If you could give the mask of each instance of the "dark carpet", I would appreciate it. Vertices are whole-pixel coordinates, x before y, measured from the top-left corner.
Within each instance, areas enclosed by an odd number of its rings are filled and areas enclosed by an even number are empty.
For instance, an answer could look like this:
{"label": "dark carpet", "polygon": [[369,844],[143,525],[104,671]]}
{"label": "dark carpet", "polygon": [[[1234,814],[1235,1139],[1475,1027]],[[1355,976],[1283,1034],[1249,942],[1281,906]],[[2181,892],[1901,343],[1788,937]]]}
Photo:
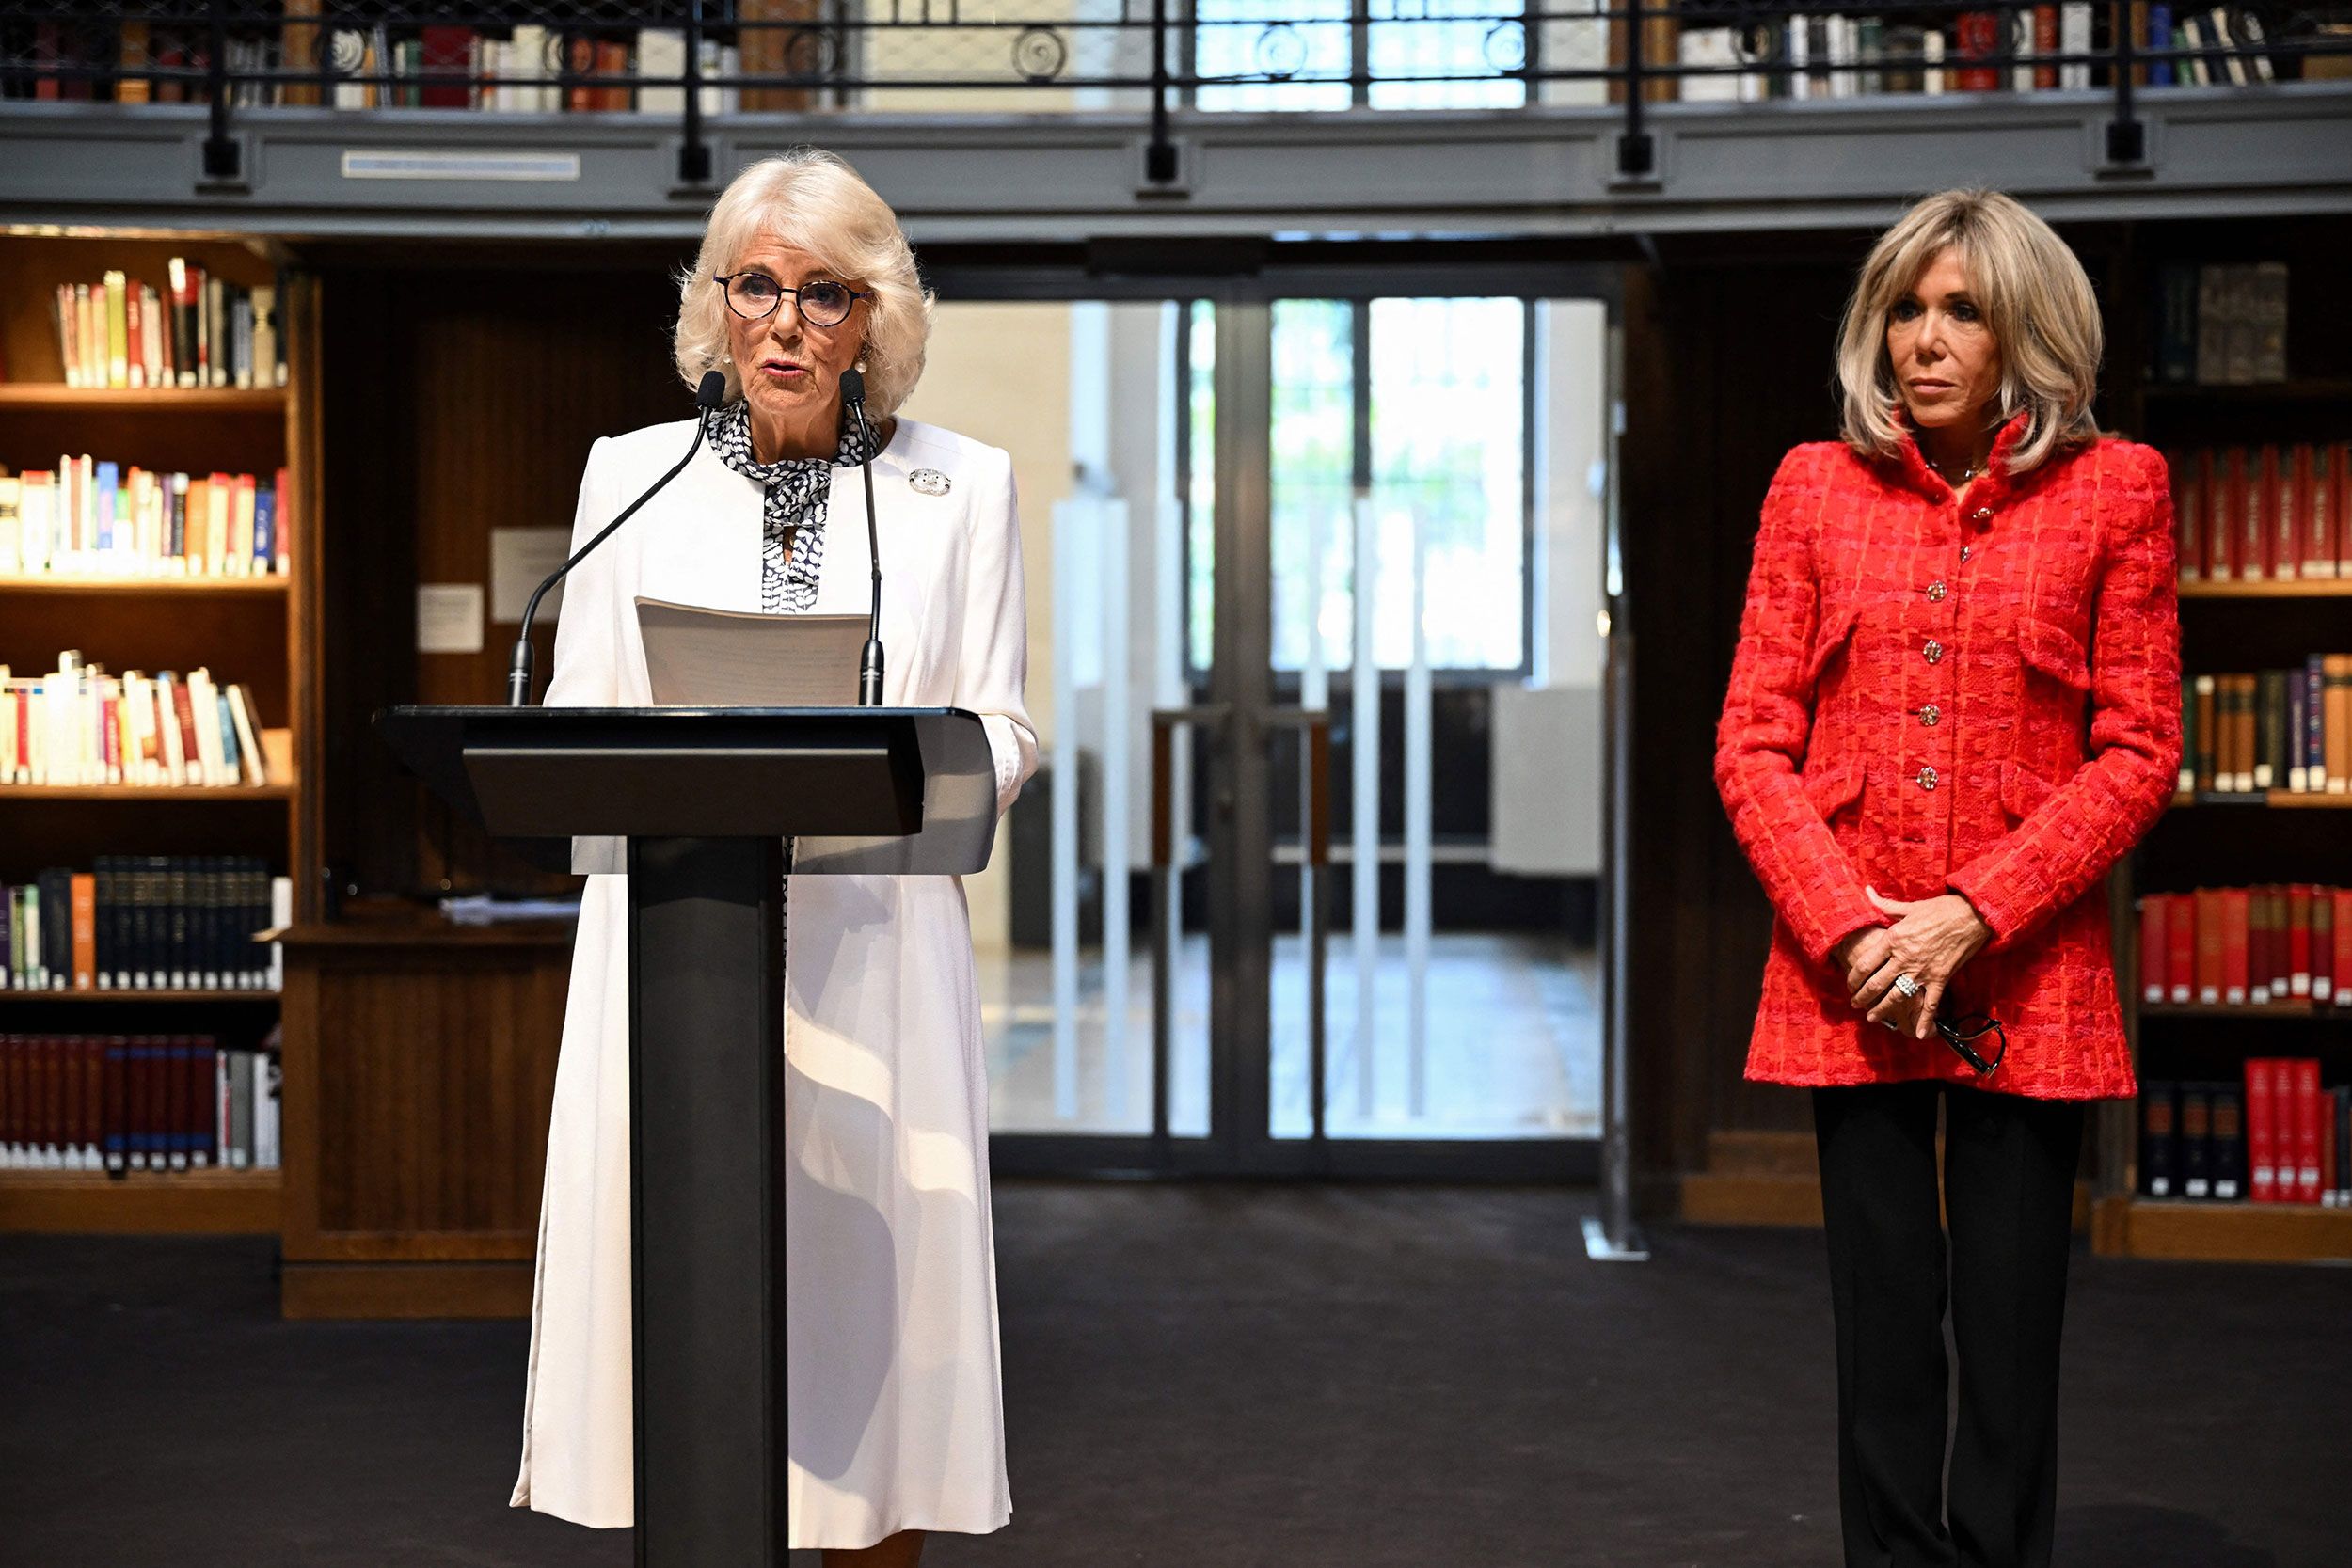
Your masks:
{"label": "dark carpet", "polygon": [[[996,1201],[1015,1520],[996,1537],[936,1539],[926,1562],[954,1565],[1590,1565],[1813,1568],[1836,1562],[1832,1369],[1821,1243],[1813,1233],[1666,1229],[1648,1265],[1595,1266],[1581,1256],[1577,1196],[1529,1191],[1004,1185]],[[527,1334],[522,1323],[294,1324],[277,1319],[268,1243],[0,1238],[0,1562],[10,1568],[492,1568],[626,1564],[630,1541],[509,1510]],[[2078,1259],[2069,1318],[2058,1561],[2070,1568],[2338,1568],[2352,1560],[2352,1270],[2126,1263]]]}

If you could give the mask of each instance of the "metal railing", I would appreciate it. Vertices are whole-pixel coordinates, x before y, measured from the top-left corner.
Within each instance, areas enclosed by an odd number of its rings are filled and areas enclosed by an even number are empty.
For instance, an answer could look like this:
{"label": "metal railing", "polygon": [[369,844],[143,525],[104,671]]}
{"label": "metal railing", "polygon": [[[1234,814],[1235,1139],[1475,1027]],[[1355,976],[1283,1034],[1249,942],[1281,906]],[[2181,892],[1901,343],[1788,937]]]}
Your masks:
{"label": "metal railing", "polygon": [[206,174],[237,179],[236,115],[278,108],[659,115],[679,122],[681,182],[711,179],[710,122],[740,115],[975,107],[1147,111],[1146,184],[1179,180],[1172,119],[1180,112],[1598,107],[1617,113],[1616,174],[1636,183],[1657,174],[1649,114],[1669,102],[1942,101],[2054,91],[2098,95],[2108,103],[2107,161],[2127,167],[2146,160],[2140,94],[2215,85],[2250,91],[2300,78],[2352,76],[2352,0],[2302,6],[2162,4],[2149,0],[1982,7],[1964,0],[1817,9],[1800,0],[1540,1],[1514,9],[1502,0],[480,0],[470,5],[424,0],[103,0],[73,6],[0,2],[0,97],[207,105]]}

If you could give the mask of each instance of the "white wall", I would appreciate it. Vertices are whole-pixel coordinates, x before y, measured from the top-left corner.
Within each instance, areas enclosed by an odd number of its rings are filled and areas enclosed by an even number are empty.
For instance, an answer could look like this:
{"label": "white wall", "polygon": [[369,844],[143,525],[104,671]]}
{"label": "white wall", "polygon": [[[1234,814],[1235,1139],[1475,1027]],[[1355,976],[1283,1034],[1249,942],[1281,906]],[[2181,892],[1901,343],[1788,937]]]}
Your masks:
{"label": "white wall", "polygon": [[[1072,492],[1072,422],[1070,364],[1072,309],[1067,304],[943,304],[936,308],[925,373],[903,411],[909,416],[1008,450],[1012,458],[1022,524],[1029,641],[1028,707],[1042,738],[1052,735],[1052,573],[1051,523],[1053,505]],[[966,880],[976,946],[982,951],[1001,950],[1009,941],[1009,892],[1002,832],[990,871]]]}
{"label": "white wall", "polygon": [[1491,863],[1497,870],[1531,875],[1593,875],[1601,866],[1601,639],[1603,519],[1608,391],[1605,308],[1595,301],[1540,302],[1536,313],[1536,520],[1533,568],[1539,578],[1532,681],[1497,689],[1493,727]]}

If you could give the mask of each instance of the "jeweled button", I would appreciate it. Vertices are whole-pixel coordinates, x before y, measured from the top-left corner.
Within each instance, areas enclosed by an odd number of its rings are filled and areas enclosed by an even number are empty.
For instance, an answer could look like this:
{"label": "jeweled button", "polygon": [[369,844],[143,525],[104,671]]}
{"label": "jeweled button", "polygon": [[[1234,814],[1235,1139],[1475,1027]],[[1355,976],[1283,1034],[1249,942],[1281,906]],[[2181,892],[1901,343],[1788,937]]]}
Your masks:
{"label": "jeweled button", "polygon": [[1938,641],[1931,640],[1924,644],[1923,655],[1927,662],[1933,664],[1939,662],[1944,654],[1944,647]]}
{"label": "jeweled button", "polygon": [[1973,519],[1981,525],[1989,522],[1994,515],[1992,509],[1988,507],[1980,507],[1973,513]]}
{"label": "jeweled button", "polygon": [[1923,790],[1931,791],[1937,787],[1938,776],[1933,767],[1927,767],[1922,768],[1918,776],[1918,784]]}
{"label": "jeweled button", "polygon": [[1966,562],[1972,556],[1972,547],[1963,546],[1960,552],[1960,558],[1963,562]]}
{"label": "jeweled button", "polygon": [[1947,594],[1947,585],[1940,579],[1930,584],[1926,590],[1926,595],[1931,602],[1942,602]]}
{"label": "jeweled button", "polygon": [[1925,726],[1933,727],[1940,721],[1940,709],[1938,705],[1931,704],[1924,706],[1919,710],[1920,722]]}

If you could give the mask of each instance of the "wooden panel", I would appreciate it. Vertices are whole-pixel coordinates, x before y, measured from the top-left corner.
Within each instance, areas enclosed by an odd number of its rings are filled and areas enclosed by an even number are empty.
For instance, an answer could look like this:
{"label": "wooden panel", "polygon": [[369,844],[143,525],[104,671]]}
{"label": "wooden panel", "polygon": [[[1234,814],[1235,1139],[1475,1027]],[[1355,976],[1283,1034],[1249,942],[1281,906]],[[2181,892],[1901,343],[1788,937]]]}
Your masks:
{"label": "wooden panel", "polygon": [[298,929],[288,940],[285,1009],[287,1202],[284,1246],[288,1260],[400,1266],[421,1261],[528,1260],[532,1256],[569,956],[568,934],[475,941],[471,933],[423,921],[385,931],[340,927]]}
{"label": "wooden panel", "polygon": [[[663,261],[637,252],[585,265],[577,248],[504,254],[498,268],[461,266],[407,272],[333,269],[324,281],[330,374],[325,427],[335,544],[326,566],[326,709],[341,716],[325,738],[330,796],[324,833],[339,884],[370,893],[563,890],[571,886],[496,849],[398,771],[362,717],[394,702],[501,702],[513,625],[491,625],[477,655],[416,654],[413,589],[419,583],[488,583],[491,530],[505,527],[570,528],[586,454],[596,438],[691,415],[691,397],[672,364],[667,341],[677,301]],[[552,659],[553,624],[543,612],[536,640],[542,689]]]}
{"label": "wooden panel", "polygon": [[0,1172],[0,1232],[161,1234],[267,1234],[279,1228],[280,1180],[278,1172],[207,1171],[155,1174],[134,1173],[118,1180],[87,1172]]}
{"label": "wooden panel", "polygon": [[2352,1211],[2289,1204],[2227,1204],[2119,1198],[2103,1206],[2102,1240],[2113,1250],[2139,1258],[2266,1262],[2352,1259]]}
{"label": "wooden panel", "polygon": [[532,1272],[530,1262],[488,1264],[460,1263],[358,1266],[288,1262],[282,1274],[281,1312],[287,1319],[482,1319],[528,1317],[532,1304]]}

